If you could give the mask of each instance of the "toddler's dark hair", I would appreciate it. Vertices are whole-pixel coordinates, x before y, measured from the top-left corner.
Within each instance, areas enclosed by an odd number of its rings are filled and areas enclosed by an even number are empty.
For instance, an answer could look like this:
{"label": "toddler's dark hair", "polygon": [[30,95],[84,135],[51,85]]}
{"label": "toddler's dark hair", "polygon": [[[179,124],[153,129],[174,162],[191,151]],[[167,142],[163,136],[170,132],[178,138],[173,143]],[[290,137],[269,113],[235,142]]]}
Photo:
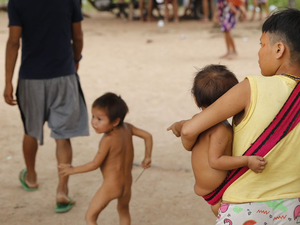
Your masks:
{"label": "toddler's dark hair", "polygon": [[194,79],[194,83],[191,91],[194,96],[197,103],[198,107],[207,107],[217,100],[220,97],[232,87],[238,83],[238,81],[234,74],[230,71],[223,65],[218,65],[212,64],[206,66],[199,71],[196,75]]}
{"label": "toddler's dark hair", "polygon": [[300,64],[300,11],[296,9],[289,8],[287,9],[275,12],[265,21],[262,27],[262,32],[264,33],[268,32],[270,34],[269,39],[270,37],[270,43],[273,44],[280,41],[284,42],[289,48],[291,53],[290,58],[291,62],[294,63]]}
{"label": "toddler's dark hair", "polygon": [[92,108],[99,108],[105,110],[110,121],[111,122],[115,121],[118,118],[120,118],[120,122],[119,122],[118,126],[121,126],[123,123],[125,117],[128,112],[128,108],[125,102],[121,97],[116,95],[116,94],[109,92],[96,99],[94,102],[92,106]]}

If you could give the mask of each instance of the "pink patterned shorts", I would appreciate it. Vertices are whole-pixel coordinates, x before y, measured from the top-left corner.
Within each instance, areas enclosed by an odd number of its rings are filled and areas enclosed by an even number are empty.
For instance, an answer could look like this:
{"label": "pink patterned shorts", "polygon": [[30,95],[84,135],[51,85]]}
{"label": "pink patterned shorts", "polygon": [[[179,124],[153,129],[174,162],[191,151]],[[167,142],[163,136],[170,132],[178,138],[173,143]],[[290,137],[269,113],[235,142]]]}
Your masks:
{"label": "pink patterned shorts", "polygon": [[219,213],[217,218],[216,225],[248,225],[252,224],[263,225],[293,225],[300,224],[300,199],[296,198],[294,199],[283,199],[273,200],[261,202],[256,202],[240,204],[222,204],[219,210]]}

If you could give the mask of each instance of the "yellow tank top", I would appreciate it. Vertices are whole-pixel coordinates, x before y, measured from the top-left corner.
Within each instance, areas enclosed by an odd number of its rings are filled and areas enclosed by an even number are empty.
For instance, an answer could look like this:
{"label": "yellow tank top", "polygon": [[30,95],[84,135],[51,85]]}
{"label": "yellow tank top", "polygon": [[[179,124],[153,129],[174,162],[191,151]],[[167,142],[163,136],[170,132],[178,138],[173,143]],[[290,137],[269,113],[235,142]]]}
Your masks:
{"label": "yellow tank top", "polygon": [[[249,170],[229,187],[225,192],[223,196],[224,201],[239,203],[271,200],[285,198],[296,198],[300,197],[300,123],[293,130],[276,145],[265,157],[268,163],[264,171],[260,174],[255,174],[253,171]],[[234,132],[233,150],[232,151],[233,156],[241,156],[271,122],[279,111],[289,96],[296,84],[295,80],[279,75],[270,77],[256,76],[247,77],[250,83],[251,91],[251,101],[249,109],[246,116],[240,124],[233,126]]]}

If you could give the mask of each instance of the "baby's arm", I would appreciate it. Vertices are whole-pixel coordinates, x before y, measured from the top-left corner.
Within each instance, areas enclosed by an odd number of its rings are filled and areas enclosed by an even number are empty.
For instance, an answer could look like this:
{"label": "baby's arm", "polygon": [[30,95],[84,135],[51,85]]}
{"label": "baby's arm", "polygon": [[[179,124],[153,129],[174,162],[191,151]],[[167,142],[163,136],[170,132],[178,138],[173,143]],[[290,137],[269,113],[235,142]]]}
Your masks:
{"label": "baby's arm", "polygon": [[207,108],[200,113],[196,115],[191,119],[185,122],[181,130],[181,137],[183,145],[187,150],[191,150],[199,134],[211,127],[245,110],[250,102],[250,86],[249,82],[246,78],[245,80],[238,84],[233,87],[215,102]]}
{"label": "baby's arm", "polygon": [[247,166],[256,173],[261,173],[264,169],[267,162],[263,157],[257,156],[234,156],[224,155],[225,149],[231,146],[231,136],[226,135],[223,131],[219,129],[210,136],[209,151],[209,163],[212,168],[220,170],[230,170],[235,169],[241,167]]}
{"label": "baby's arm", "polygon": [[152,135],[148,132],[144,130],[138,128],[132,125],[131,126],[132,134],[141,138],[144,139],[145,145],[145,156],[143,161],[142,162],[142,167],[145,169],[151,167],[151,158],[153,143]]}
{"label": "baby's arm", "polygon": [[62,164],[58,165],[58,167],[60,170],[59,174],[61,174],[64,176],[66,176],[79,173],[83,173],[91,171],[96,169],[99,168],[105,159],[108,153],[110,146],[110,137],[106,136],[104,136],[100,142],[99,147],[99,149],[96,155],[92,161],[83,165],[75,167],[73,167],[69,164]]}
{"label": "baby's arm", "polygon": [[181,120],[183,121],[176,122],[169,127],[168,126],[167,131],[172,130],[173,134],[177,137],[180,137],[181,135],[181,131],[182,127],[187,120]]}

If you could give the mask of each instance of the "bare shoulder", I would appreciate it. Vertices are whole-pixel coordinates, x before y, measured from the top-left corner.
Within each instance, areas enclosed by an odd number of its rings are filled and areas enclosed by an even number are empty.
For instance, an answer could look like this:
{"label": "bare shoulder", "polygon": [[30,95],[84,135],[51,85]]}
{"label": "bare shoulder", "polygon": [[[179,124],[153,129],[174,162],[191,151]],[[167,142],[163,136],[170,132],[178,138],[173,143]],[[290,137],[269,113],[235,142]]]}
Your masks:
{"label": "bare shoulder", "polygon": [[216,125],[209,129],[209,134],[212,135],[222,135],[230,137],[234,136],[233,135],[233,131],[232,127],[227,120],[225,121],[224,121]]}
{"label": "bare shoulder", "polygon": [[132,131],[134,126],[132,124],[125,122],[124,121],[123,126],[127,133],[128,132],[131,134],[134,132]]}
{"label": "bare shoulder", "polygon": [[111,146],[111,144],[114,140],[114,136],[109,134],[104,134],[100,141],[99,146]]}
{"label": "bare shoulder", "polygon": [[129,123],[125,122],[123,122],[123,126],[127,129],[131,129],[133,125]]}

